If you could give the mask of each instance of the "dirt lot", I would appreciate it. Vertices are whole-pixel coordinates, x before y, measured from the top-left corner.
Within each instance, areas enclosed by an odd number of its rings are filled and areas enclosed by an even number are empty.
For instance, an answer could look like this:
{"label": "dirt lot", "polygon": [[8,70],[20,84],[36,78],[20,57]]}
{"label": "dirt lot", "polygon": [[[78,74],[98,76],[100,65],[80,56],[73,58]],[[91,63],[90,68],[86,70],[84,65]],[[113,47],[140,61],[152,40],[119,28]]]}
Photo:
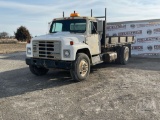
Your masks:
{"label": "dirt lot", "polygon": [[26,43],[17,43],[15,44],[0,44],[0,54],[4,53],[8,53],[20,51],[25,51],[25,49]]}
{"label": "dirt lot", "polygon": [[24,119],[27,120],[55,120],[59,119],[70,120],[160,120],[160,59],[132,58],[131,59],[129,64],[125,66],[121,65],[109,64],[102,64],[92,67],[92,71],[88,80],[84,82],[76,83],[72,81],[70,77],[69,72],[60,70],[52,70],[45,76],[41,77],[37,77],[31,74],[27,66],[24,61],[25,57],[25,52],[18,52],[20,53],[9,54],[0,56],[0,120],[20,120]]}

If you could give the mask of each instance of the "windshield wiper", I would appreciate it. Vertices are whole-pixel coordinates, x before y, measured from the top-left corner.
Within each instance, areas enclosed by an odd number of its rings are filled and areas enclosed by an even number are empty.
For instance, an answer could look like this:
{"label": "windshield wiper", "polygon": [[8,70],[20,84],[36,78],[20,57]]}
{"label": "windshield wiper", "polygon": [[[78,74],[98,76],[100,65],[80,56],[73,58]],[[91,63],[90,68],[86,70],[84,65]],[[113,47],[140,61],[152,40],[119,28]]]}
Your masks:
{"label": "windshield wiper", "polygon": [[77,33],[74,31],[70,31],[70,33]]}
{"label": "windshield wiper", "polygon": [[56,32],[49,32],[52,33],[58,33]]}

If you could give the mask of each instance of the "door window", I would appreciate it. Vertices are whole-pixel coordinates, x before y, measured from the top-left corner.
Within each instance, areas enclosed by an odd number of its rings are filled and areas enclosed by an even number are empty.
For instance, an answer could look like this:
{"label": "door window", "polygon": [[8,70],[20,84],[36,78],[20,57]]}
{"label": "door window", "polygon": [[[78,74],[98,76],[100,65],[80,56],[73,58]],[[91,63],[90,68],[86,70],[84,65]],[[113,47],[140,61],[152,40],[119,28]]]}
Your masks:
{"label": "door window", "polygon": [[91,21],[89,26],[89,30],[90,34],[97,34],[97,22],[93,22]]}

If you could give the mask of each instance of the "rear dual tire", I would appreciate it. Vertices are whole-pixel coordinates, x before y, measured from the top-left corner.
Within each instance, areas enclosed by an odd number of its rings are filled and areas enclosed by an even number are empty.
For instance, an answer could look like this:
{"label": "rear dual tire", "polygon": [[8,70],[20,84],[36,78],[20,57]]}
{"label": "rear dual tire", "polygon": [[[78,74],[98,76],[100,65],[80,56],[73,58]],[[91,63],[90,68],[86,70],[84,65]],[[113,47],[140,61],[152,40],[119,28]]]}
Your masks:
{"label": "rear dual tire", "polygon": [[117,59],[114,61],[118,64],[126,65],[127,64],[129,60],[130,52],[129,48],[127,46],[123,46],[121,47],[117,47],[116,51],[117,53]]}

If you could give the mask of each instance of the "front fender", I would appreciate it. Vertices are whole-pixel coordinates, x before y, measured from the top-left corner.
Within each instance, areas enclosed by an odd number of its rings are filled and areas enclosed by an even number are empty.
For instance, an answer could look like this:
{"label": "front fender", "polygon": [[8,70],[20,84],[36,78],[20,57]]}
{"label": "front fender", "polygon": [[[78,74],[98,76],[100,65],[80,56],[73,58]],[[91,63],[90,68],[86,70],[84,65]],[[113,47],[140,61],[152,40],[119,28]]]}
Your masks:
{"label": "front fender", "polygon": [[74,54],[73,52],[74,56],[74,58],[73,56],[74,60],[76,59],[76,55],[78,50],[87,49],[88,49],[90,54],[91,54],[90,51],[90,47],[86,44],[77,44],[79,45],[75,45],[73,46],[73,50]]}
{"label": "front fender", "polygon": [[[87,44],[84,44],[84,43],[74,44],[74,45],[67,45],[67,46],[63,46],[63,50],[62,50],[62,60],[65,60],[65,61],[74,61],[76,59],[76,55],[78,50],[82,50],[82,49],[88,49],[90,53],[90,49],[89,46]],[[70,54],[71,55],[70,58],[66,58],[63,56],[63,50],[70,50]],[[91,53],[90,54],[91,54]]]}

